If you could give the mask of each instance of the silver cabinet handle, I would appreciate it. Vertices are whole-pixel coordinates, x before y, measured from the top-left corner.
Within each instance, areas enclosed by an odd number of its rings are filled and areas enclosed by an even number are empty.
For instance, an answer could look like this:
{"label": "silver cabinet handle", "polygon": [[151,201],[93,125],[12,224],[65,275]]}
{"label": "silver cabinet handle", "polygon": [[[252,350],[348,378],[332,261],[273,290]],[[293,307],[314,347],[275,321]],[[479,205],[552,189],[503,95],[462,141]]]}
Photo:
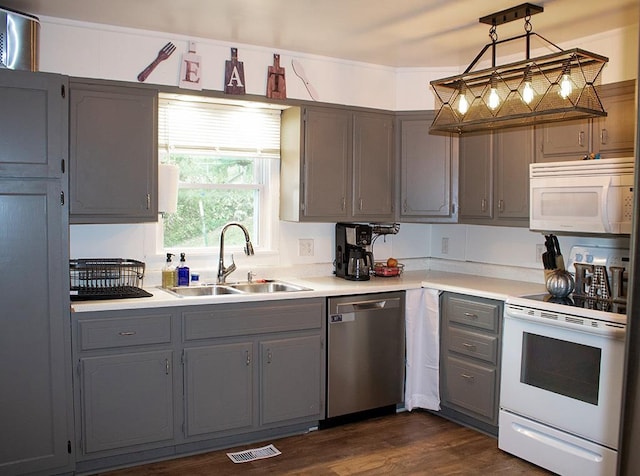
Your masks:
{"label": "silver cabinet handle", "polygon": [[467,343],[463,343],[463,347],[465,347],[467,349],[474,351],[476,350],[476,345]]}
{"label": "silver cabinet handle", "polygon": [[503,211],[504,209],[504,201],[505,200],[502,199],[498,200],[498,209],[499,211]]}
{"label": "silver cabinet handle", "polygon": [[136,332],[134,331],[122,331],[118,333],[120,334],[118,335],[123,336],[131,336],[136,335]]}
{"label": "silver cabinet handle", "polygon": [[267,352],[267,363],[270,364],[271,364],[272,360],[272,353],[270,349],[268,349]]}
{"label": "silver cabinet handle", "polygon": [[169,375],[170,371],[170,367],[169,360],[167,359],[165,359],[165,374],[168,375]]}
{"label": "silver cabinet handle", "polygon": [[462,378],[463,378],[467,380],[472,381],[474,380],[474,376],[466,374],[462,373],[464,374],[460,374]]}
{"label": "silver cabinet handle", "polygon": [[361,197],[359,200],[359,210],[362,211],[363,207],[363,200]]}
{"label": "silver cabinet handle", "polygon": [[466,317],[474,320],[478,318],[478,315],[473,313],[465,312],[464,315]]}
{"label": "silver cabinet handle", "polygon": [[346,199],[347,198],[343,197],[342,198],[341,210],[344,211],[346,208]]}
{"label": "silver cabinet handle", "polygon": [[481,201],[481,211],[484,212],[486,211],[487,205],[487,200],[483,198]]}
{"label": "silver cabinet handle", "polygon": [[246,351],[246,362],[245,362],[248,367],[251,363],[251,356],[249,351]]}
{"label": "silver cabinet handle", "polygon": [[151,209],[151,196],[148,192],[146,195],[146,206],[147,210]]}

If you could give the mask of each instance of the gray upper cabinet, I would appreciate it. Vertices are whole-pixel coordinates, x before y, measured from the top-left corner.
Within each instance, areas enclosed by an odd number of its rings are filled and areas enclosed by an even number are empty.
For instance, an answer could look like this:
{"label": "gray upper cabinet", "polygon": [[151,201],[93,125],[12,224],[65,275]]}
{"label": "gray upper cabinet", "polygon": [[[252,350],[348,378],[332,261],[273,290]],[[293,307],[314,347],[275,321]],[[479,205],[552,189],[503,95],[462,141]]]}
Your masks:
{"label": "gray upper cabinet", "polygon": [[367,113],[357,113],[353,115],[354,131],[353,184],[351,199],[351,209],[352,217],[358,220],[378,220],[391,219],[394,211],[394,189],[395,165],[393,147],[393,119],[391,115]]}
{"label": "gray upper cabinet", "polygon": [[457,222],[457,153],[454,157],[453,147],[458,142],[449,135],[433,135],[428,133],[434,116],[433,111],[428,113],[402,113],[398,115],[397,123],[399,167],[399,203],[397,216],[401,222]]}
{"label": "gray upper cabinet", "polygon": [[77,80],[70,83],[70,223],[120,223],[157,221],[157,90],[134,86],[118,86]]}
{"label": "gray upper cabinet", "polygon": [[374,220],[381,221],[393,219],[393,186],[394,174],[393,133],[393,118],[392,114],[356,111],[345,108],[310,107],[292,107],[283,111],[281,137],[281,191],[280,216],[281,220],[317,222],[360,220]]}
{"label": "gray upper cabinet", "polygon": [[460,140],[460,204],[459,218],[462,223],[516,226],[528,226],[529,206],[529,164],[533,162],[533,127],[522,127],[499,130],[489,133],[464,134]]}
{"label": "gray upper cabinet", "polygon": [[[57,75],[0,69],[0,98],[3,110],[0,121],[0,244],[5,272],[0,275],[0,292],[2,304],[0,338],[0,425],[3,429],[0,439],[0,475],[59,474],[73,471],[73,424],[70,361],[69,309],[68,230],[67,182],[60,163],[67,158],[67,131],[68,117],[67,78]],[[16,279],[16,271],[27,279]]]}
{"label": "gray upper cabinet", "polygon": [[459,166],[459,220],[464,223],[467,219],[492,219],[493,196],[492,192],[493,184],[493,169],[491,133],[472,133],[461,136],[459,144],[460,149]]}
{"label": "gray upper cabinet", "polygon": [[635,107],[635,80],[598,86],[599,95],[608,116],[589,120],[578,120],[540,125],[535,127],[535,162],[545,162],[569,160],[580,160],[586,155],[593,153],[600,153],[602,158],[608,158],[624,156],[630,156],[634,154]]}
{"label": "gray upper cabinet", "polygon": [[0,103],[4,112],[0,115],[0,177],[62,177],[66,166],[68,145],[68,81],[66,77],[41,73],[37,74],[21,71],[5,70],[0,77]]}

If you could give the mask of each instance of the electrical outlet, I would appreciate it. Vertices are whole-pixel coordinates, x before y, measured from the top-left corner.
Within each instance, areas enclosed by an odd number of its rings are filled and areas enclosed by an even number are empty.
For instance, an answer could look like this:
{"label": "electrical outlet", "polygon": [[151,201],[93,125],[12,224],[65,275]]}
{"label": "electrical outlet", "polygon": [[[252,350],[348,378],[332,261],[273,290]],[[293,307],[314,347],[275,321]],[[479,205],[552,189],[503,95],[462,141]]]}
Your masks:
{"label": "electrical outlet", "polygon": [[314,239],[299,239],[299,256],[307,257],[314,256]]}
{"label": "electrical outlet", "polygon": [[535,262],[537,263],[541,263],[542,261],[542,254],[543,254],[545,250],[545,246],[542,244],[536,244],[536,249]]}
{"label": "electrical outlet", "polygon": [[449,239],[448,237],[444,237],[442,238],[441,247],[441,253],[444,254],[448,254],[449,246]]}

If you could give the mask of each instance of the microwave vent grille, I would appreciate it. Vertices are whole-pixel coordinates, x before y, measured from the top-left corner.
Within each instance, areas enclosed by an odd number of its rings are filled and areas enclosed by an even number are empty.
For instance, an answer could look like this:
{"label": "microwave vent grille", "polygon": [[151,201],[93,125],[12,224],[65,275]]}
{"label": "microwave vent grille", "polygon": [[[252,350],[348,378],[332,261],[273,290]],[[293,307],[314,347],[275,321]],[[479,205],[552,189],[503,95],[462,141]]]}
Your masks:
{"label": "microwave vent grille", "polygon": [[583,161],[570,160],[559,162],[538,163],[530,164],[530,178],[554,176],[594,176],[606,174],[612,175],[633,174],[635,160],[632,156],[631,157],[617,158],[594,160],[581,160]]}

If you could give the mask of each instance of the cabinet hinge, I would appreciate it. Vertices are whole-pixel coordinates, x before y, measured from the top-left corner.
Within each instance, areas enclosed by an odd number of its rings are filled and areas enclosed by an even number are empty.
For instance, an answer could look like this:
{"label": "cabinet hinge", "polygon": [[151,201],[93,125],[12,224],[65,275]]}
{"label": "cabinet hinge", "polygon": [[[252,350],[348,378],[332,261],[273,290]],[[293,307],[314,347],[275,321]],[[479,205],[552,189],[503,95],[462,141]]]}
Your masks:
{"label": "cabinet hinge", "polygon": [[61,171],[63,175],[65,172],[65,161],[63,158],[61,161]]}
{"label": "cabinet hinge", "polygon": [[64,98],[66,97],[66,88],[64,84],[62,84],[61,87],[61,97]]}
{"label": "cabinet hinge", "polygon": [[68,454],[71,454],[72,452],[71,442],[69,439],[67,443],[67,448]]}
{"label": "cabinet hinge", "polygon": [[64,191],[61,191],[60,194],[60,202],[61,206],[64,206],[65,202],[65,196]]}

